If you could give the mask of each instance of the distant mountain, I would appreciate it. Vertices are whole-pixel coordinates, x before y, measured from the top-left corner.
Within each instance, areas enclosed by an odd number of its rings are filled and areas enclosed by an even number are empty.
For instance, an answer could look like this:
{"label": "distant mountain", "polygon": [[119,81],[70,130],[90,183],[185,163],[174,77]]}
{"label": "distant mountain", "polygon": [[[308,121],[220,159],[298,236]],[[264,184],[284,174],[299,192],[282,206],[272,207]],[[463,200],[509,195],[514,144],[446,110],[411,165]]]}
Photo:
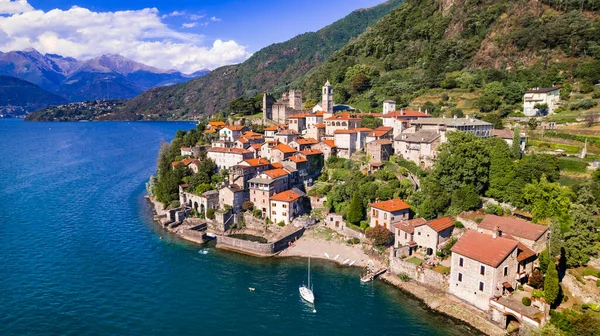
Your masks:
{"label": "distant mountain", "polygon": [[65,104],[67,100],[61,97],[46,91],[34,84],[17,78],[0,75],[0,114],[13,117],[26,115],[29,112],[35,111],[53,105]]}
{"label": "distant mountain", "polygon": [[265,91],[282,92],[295,80],[320,64],[349,41],[362,33],[369,27],[401,4],[403,0],[390,0],[372,8],[356,10],[344,18],[316,32],[311,32],[299,35],[285,42],[271,45],[258,51],[250,58],[241,64],[222,67],[212,71],[205,76],[183,84],[150,89],[127,103],[125,109],[129,112],[139,113],[143,111],[165,118],[182,118],[214,113],[225,108],[230,101],[241,96],[252,96]]}
{"label": "distant mountain", "polygon": [[0,74],[19,78],[35,84],[48,91],[58,94],[71,101],[81,101],[97,99],[131,98],[152,87],[170,85],[182,83],[206,74],[208,70],[201,70],[189,75],[173,70],[162,70],[136,62],[119,55],[113,54],[104,55],[85,61],[80,61],[73,58],[52,54],[43,55],[34,49],[27,49],[23,51],[13,51],[5,53],[0,53]]}

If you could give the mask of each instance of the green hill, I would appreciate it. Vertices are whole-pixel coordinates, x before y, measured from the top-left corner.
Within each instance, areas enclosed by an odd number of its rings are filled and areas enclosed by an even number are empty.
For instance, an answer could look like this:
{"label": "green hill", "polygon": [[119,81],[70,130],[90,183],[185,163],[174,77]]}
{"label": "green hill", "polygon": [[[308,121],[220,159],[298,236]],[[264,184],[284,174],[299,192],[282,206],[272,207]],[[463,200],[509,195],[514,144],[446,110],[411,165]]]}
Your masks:
{"label": "green hill", "polygon": [[378,109],[384,99],[394,99],[401,105],[407,105],[418,97],[427,95],[437,88],[433,97],[443,98],[441,103],[430,107],[439,113],[444,105],[463,107],[452,98],[470,99],[467,108],[483,112],[502,110],[505,115],[517,110],[521,102],[523,92],[528,88],[567,84],[566,93],[573,86],[585,93],[595,90],[592,84],[600,80],[600,26],[599,15],[600,5],[586,4],[583,10],[564,1],[551,0],[535,1],[517,0],[505,1],[483,0],[408,0],[360,36],[346,45],[313,71],[293,84],[304,89],[313,98],[319,98],[322,83],[329,79],[334,86],[335,103],[348,103],[363,110]]}
{"label": "green hill", "polygon": [[128,112],[154,114],[163,117],[188,117],[217,112],[225,108],[230,101],[241,96],[252,96],[264,91],[281,92],[292,82],[323,62],[333,53],[342,47],[349,41],[364,32],[366,28],[375,23],[392,10],[401,4],[403,0],[391,0],[371,8],[356,10],[344,18],[316,32],[305,33],[285,42],[271,45],[259,51],[243,63],[219,68],[200,78],[183,84],[151,89],[128,102],[125,108]]}
{"label": "green hill", "polygon": [[36,85],[31,83],[14,77],[6,76],[0,76],[0,114],[4,114],[10,116],[21,116],[38,109],[44,108],[50,105],[56,105],[68,102],[63,98],[48,92],[42,89]]}

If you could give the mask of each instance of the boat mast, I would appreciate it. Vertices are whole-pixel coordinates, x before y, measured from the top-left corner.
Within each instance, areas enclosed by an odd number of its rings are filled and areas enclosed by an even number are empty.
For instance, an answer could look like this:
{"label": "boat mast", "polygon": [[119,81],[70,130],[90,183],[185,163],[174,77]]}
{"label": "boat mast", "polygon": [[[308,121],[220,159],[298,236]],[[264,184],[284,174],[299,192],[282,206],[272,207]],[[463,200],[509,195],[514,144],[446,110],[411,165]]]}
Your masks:
{"label": "boat mast", "polygon": [[311,285],[310,280],[311,282],[310,275],[310,256],[308,259],[308,288],[311,289]]}

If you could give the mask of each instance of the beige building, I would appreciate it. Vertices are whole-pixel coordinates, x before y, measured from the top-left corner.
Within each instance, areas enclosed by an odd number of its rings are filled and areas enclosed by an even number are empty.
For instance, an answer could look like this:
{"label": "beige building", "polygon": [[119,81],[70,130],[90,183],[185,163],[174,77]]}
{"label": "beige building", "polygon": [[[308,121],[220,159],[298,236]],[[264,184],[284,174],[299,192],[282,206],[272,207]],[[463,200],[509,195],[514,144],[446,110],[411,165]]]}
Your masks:
{"label": "beige building", "polygon": [[405,246],[409,246],[411,254],[419,248],[423,249],[426,255],[432,255],[443,248],[445,244],[452,236],[454,228],[454,219],[449,216],[444,217],[429,221],[421,218],[405,221],[401,221],[393,225],[395,232],[395,247]]}
{"label": "beige building", "polygon": [[293,148],[298,151],[300,151],[311,148],[311,146],[319,143],[320,142],[315,139],[311,138],[299,138],[289,143],[289,146]]}
{"label": "beige building", "polygon": [[238,185],[233,184],[223,188],[219,190],[219,200],[220,206],[223,210],[226,205],[232,208],[233,213],[237,213],[241,212],[243,203],[249,200],[249,192],[239,187]]}
{"label": "beige building", "polygon": [[369,159],[369,163],[374,163],[378,162],[381,163],[389,160],[390,156],[394,155],[393,143],[388,139],[381,139],[375,140],[367,143],[366,148],[366,153]]}
{"label": "beige building", "polygon": [[306,115],[304,114],[296,114],[289,117],[288,118],[289,129],[294,131],[300,134],[301,133],[307,128],[306,121]]}
{"label": "beige building", "polygon": [[281,143],[277,145],[270,149],[270,158],[271,162],[281,162],[285,160],[287,158],[297,153],[297,151],[293,148],[285,144]]}
{"label": "beige building", "polygon": [[224,169],[228,169],[247,159],[251,159],[253,156],[252,152],[245,149],[239,148],[222,148],[214,147],[207,150],[207,157],[211,159],[217,166],[219,170]]}
{"label": "beige building", "polygon": [[394,150],[396,154],[402,156],[404,159],[412,161],[420,166],[431,167],[437,155],[437,150],[441,142],[441,137],[438,132],[431,130],[424,130],[414,133],[401,133],[394,141]]}
{"label": "beige building", "polygon": [[362,120],[354,115],[346,112],[337,114],[325,119],[324,120],[326,127],[326,132],[325,132],[327,136],[332,136],[338,131],[344,131],[353,130],[361,127]]}
{"label": "beige building", "polygon": [[518,241],[468,230],[452,248],[451,270],[449,290],[452,294],[484,311],[488,311],[490,299],[501,296],[508,290],[516,287],[515,275],[517,270]]}
{"label": "beige building", "polygon": [[334,140],[323,140],[317,144],[311,146],[311,148],[315,150],[319,150],[323,153],[325,162],[330,156],[337,156],[337,148]]}
{"label": "beige building", "polygon": [[409,220],[410,206],[400,199],[393,199],[386,201],[378,202],[370,204],[370,208],[369,212],[370,216],[370,227],[373,227],[381,225],[385,227],[390,231],[393,231],[392,223],[402,220]]}
{"label": "beige building", "polygon": [[323,137],[325,137],[326,124],[313,124],[308,127],[306,131],[306,135],[304,135],[308,138],[312,138],[321,141]]}
{"label": "beige building", "polygon": [[524,103],[523,108],[523,112],[525,116],[536,116],[541,114],[541,111],[534,106],[539,105],[547,104],[548,108],[548,113],[553,113],[555,109],[559,106],[560,96],[560,91],[561,87],[551,87],[549,88],[538,88],[526,91],[523,98]]}
{"label": "beige building", "polygon": [[270,218],[273,223],[278,223],[282,222],[286,225],[290,224],[292,220],[302,214],[301,199],[305,194],[301,191],[295,188],[270,196]]}
{"label": "beige building", "polygon": [[192,158],[188,158],[181,161],[172,162],[172,165],[173,169],[179,165],[181,164],[181,165],[185,166],[191,170],[194,174],[198,172],[201,163],[199,160]]}
{"label": "beige building", "polygon": [[279,168],[266,171],[248,181],[250,192],[250,201],[254,204],[255,208],[260,210],[263,212],[263,216],[268,215],[270,210],[269,200],[271,196],[289,189],[289,173],[283,169]]}
{"label": "beige building", "polygon": [[292,129],[285,129],[275,134],[275,140],[279,142],[284,144],[288,144],[297,139],[300,137],[300,134],[296,131]]}

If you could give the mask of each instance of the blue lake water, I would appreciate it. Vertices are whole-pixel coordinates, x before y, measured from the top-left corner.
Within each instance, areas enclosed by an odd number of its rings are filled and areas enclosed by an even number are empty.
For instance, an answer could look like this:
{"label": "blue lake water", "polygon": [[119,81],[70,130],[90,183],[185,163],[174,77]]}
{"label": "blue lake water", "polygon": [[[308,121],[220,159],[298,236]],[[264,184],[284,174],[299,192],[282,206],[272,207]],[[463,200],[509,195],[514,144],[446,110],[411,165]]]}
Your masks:
{"label": "blue lake water", "polygon": [[317,314],[300,300],[297,287],[306,277],[306,261],[299,259],[258,259],[209,248],[208,255],[198,254],[200,248],[165,234],[152,221],[151,209],[144,199],[145,183],[156,167],[157,151],[161,141],[169,141],[177,130],[194,127],[191,123],[145,122],[95,123],[27,123],[20,120],[0,119],[0,335],[11,335],[300,335],[464,335],[472,331],[423,308],[420,304],[391,287],[378,281],[368,285],[360,285],[357,270],[317,261],[313,263],[314,292],[317,298]]}

